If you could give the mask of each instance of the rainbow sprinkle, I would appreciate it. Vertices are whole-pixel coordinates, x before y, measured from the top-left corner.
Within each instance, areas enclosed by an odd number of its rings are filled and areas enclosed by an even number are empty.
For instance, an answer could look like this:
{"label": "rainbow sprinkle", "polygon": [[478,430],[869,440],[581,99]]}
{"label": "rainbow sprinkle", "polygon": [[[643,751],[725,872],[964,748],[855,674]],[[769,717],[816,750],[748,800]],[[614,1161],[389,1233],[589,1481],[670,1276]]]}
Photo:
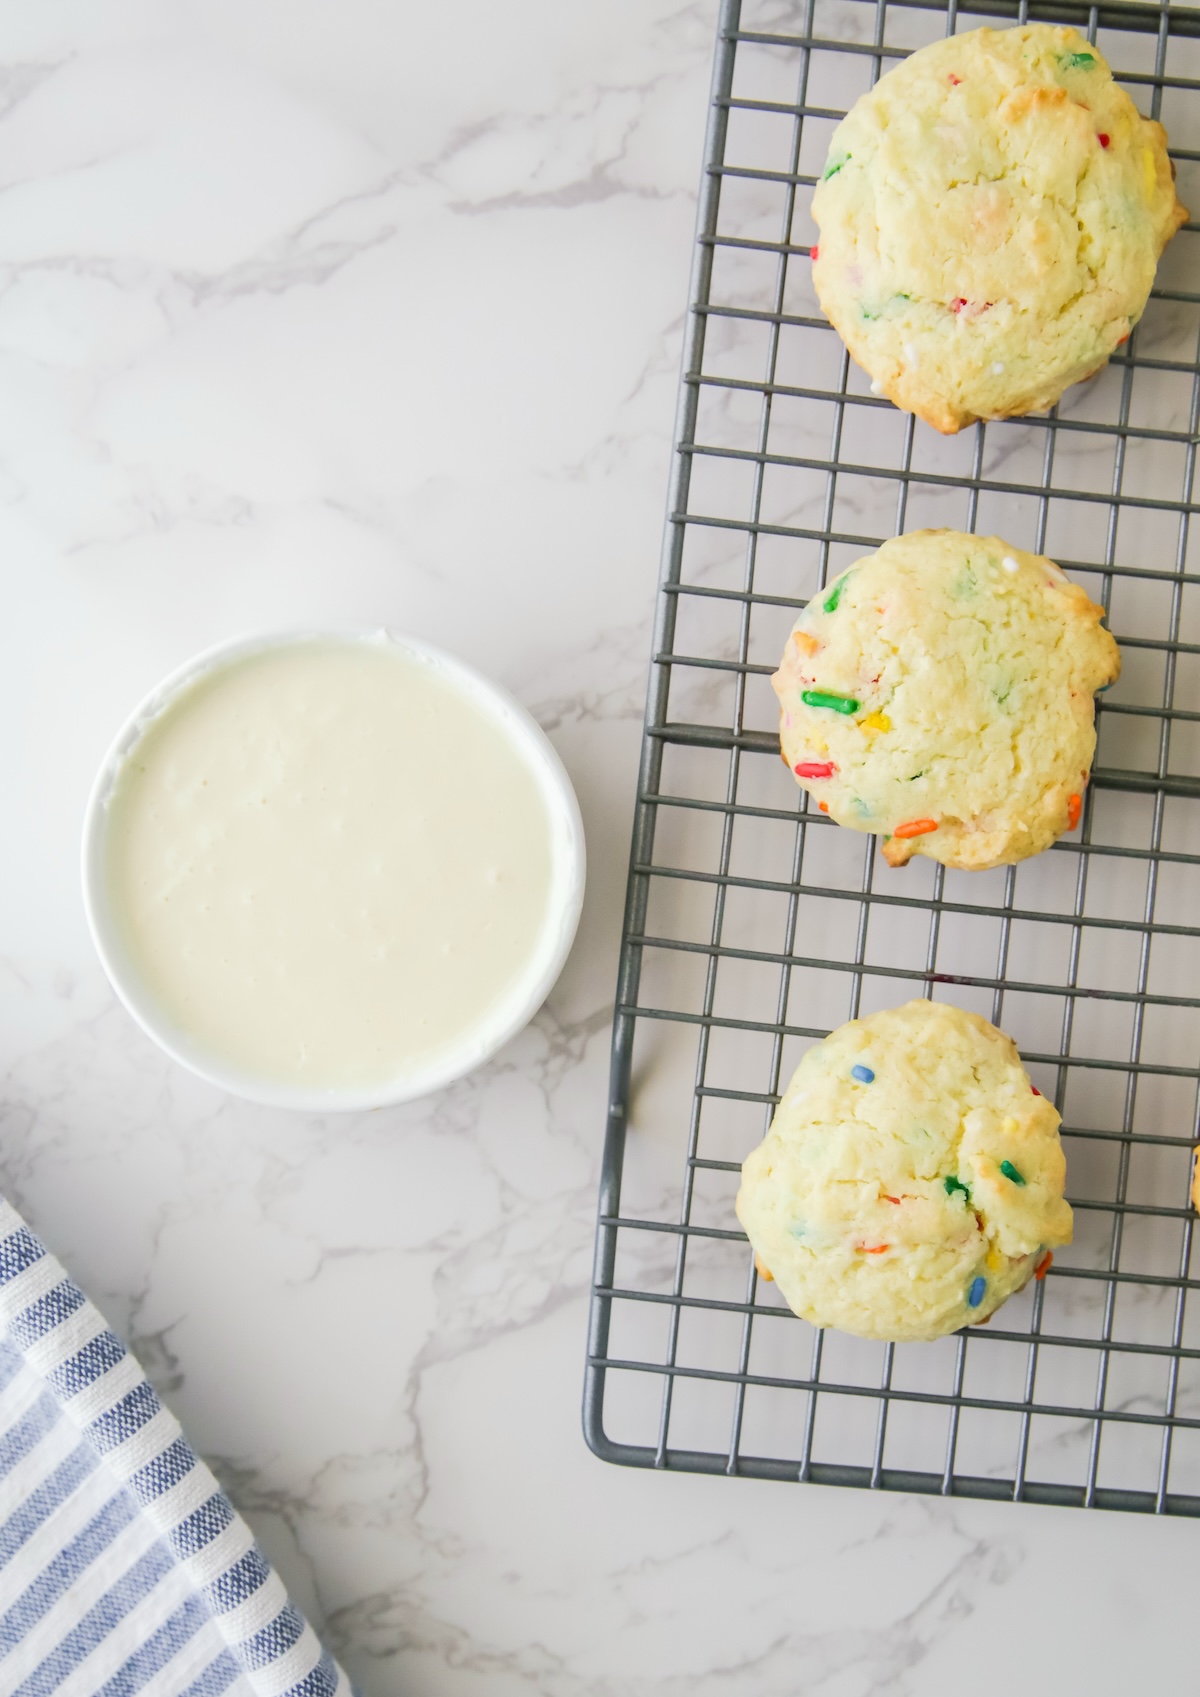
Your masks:
{"label": "rainbow sprinkle", "polygon": [[851,1077],[858,1082],[868,1084],[874,1082],[876,1076],[873,1070],[863,1064],[855,1064],[851,1069]]}
{"label": "rainbow sprinkle", "polygon": [[817,779],[826,779],[832,776],[838,770],[833,762],[800,762],[793,767],[795,775],[802,778]]}
{"label": "rainbow sprinkle", "polygon": [[982,1302],[986,1289],[986,1278],[979,1276],[972,1281],[967,1294],[968,1305],[973,1308],[977,1308]]}
{"label": "rainbow sprinkle", "polygon": [[824,601],[823,608],[826,613],[832,613],[837,610],[846,581],[842,579],[835,583],[829,594]]}
{"label": "rainbow sprinkle", "polygon": [[1000,1163],[1000,1171],[1005,1177],[1018,1186],[1024,1186],[1026,1182],[1019,1170],[1007,1159]]}
{"label": "rainbow sprinkle", "polygon": [[905,822],[894,827],[892,835],[900,839],[908,839],[935,832],[938,828],[938,822],[932,819],[923,818]]}
{"label": "rainbow sprinkle", "polygon": [[804,704],[816,708],[826,708],[848,716],[859,711],[861,704],[857,699],[844,695],[821,691],[809,690],[802,692],[801,699]]}
{"label": "rainbow sprinkle", "polygon": [[971,1195],[970,1187],[954,1176],[947,1176],[943,1182],[947,1195],[952,1196],[957,1192],[961,1192],[966,1202],[969,1203]]}
{"label": "rainbow sprinkle", "polygon": [[1089,53],[1074,52],[1065,56],[1063,63],[1067,68],[1091,68],[1095,66],[1096,61],[1093,55]]}

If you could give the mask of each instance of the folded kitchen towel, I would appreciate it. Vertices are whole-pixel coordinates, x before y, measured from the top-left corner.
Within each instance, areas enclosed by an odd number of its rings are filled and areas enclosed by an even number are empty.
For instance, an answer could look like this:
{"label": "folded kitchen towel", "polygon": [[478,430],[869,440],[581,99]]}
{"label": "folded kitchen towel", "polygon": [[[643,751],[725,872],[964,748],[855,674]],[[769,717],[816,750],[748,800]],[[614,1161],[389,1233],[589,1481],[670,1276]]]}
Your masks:
{"label": "folded kitchen towel", "polygon": [[329,1697],[350,1697],[350,1684],[296,1608],[207,1467],[196,1457],[132,1356],[8,1203],[0,1200],[0,1697]]}

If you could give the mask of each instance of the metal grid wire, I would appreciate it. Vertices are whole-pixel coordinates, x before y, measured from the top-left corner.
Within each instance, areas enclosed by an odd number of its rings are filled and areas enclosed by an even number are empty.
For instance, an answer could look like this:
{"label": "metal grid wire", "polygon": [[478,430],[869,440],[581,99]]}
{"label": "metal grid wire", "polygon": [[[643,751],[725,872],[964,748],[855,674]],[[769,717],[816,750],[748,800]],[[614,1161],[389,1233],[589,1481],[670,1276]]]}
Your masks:
{"label": "metal grid wire", "polygon": [[[1200,1065],[1200,528],[1192,523],[1200,399],[1200,224],[1193,218],[1167,250],[1144,320],[1108,368],[1046,416],[986,425],[945,440],[872,393],[815,304],[809,273],[810,197],[834,123],[889,64],[941,33],[1030,19],[1073,23],[1097,43],[1140,107],[1167,124],[1185,205],[1200,206],[1200,9],[1150,4],[949,0],[723,0],[616,1009],[584,1414],[589,1444],[616,1463],[963,1495],[1200,1514],[1200,1313],[1189,1183]],[[1106,608],[1123,651],[1124,676],[1100,706],[1097,759],[1080,828],[1037,859],[984,874],[884,865],[872,839],[830,825],[781,770],[770,676],[798,610],[835,573],[892,534],[930,524],[990,532],[1058,559]],[[928,1345],[882,1345],[809,1328],[758,1278],[732,1209],[741,1159],[758,1142],[800,1053],[842,1021],[913,997],[933,994],[985,1014],[1015,1037],[1035,1080],[1062,1111],[1076,1243],[987,1326]]]}

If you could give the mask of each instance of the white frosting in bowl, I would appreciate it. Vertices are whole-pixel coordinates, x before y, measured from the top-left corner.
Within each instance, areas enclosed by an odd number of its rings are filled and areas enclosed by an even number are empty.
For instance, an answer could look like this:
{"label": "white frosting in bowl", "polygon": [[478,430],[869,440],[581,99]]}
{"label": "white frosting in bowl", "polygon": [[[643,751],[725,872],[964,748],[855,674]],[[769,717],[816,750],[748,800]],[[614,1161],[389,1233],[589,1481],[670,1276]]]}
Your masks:
{"label": "white frosting in bowl", "polygon": [[101,769],[88,811],[84,848],[84,896],[97,947],[118,994],[147,1031],[183,1064],[240,1095],[283,1106],[329,1109],[382,1105],[425,1094],[478,1064],[528,1022],[560,971],[579,919],[584,867],[582,828],[570,783],[544,735],[516,703],[463,664],[411,638],[301,634],[242,641],[205,654],[160,686],[123,729]]}

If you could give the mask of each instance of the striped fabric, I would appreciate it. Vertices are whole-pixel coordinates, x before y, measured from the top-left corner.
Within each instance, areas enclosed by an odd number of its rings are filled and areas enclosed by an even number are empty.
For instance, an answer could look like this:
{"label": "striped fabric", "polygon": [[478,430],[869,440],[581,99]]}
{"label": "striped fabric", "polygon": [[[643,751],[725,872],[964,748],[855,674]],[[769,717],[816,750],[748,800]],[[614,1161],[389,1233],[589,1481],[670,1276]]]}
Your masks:
{"label": "striped fabric", "polygon": [[350,1697],[350,1682],[321,1646],[205,1465],[196,1457],[136,1363],[93,1307],[7,1203],[0,1200],[0,1697],[339,1697]]}

